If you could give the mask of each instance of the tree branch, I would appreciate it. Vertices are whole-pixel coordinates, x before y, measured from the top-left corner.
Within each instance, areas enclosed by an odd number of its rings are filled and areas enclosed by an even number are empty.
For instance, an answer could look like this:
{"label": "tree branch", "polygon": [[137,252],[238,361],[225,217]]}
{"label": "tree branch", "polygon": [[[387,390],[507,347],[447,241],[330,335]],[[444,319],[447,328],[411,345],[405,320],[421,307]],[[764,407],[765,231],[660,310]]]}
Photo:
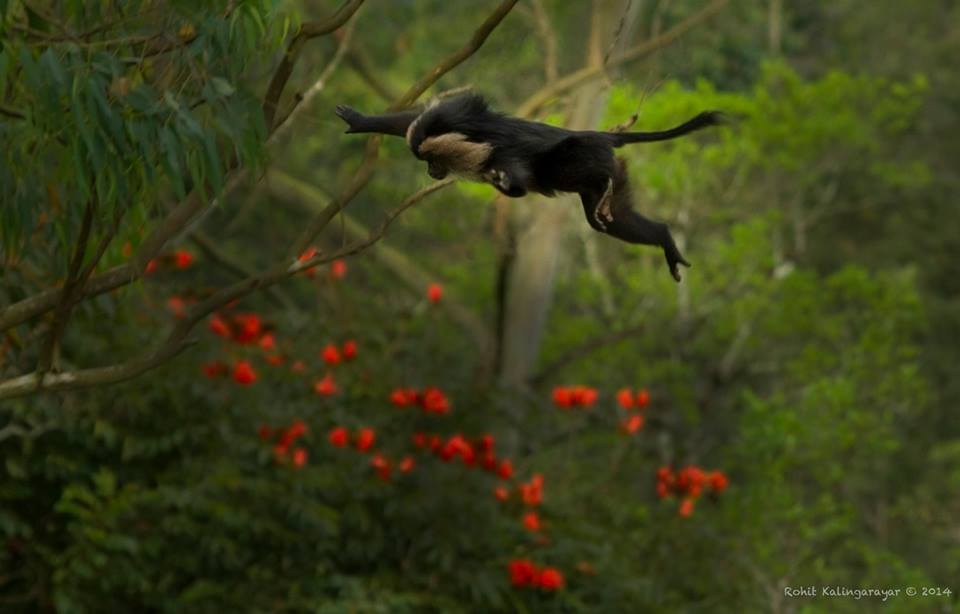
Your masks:
{"label": "tree branch", "polygon": [[38,373],[46,373],[51,367],[59,341],[68,321],[71,304],[78,287],[82,288],[85,279],[81,279],[81,269],[92,226],[95,207],[95,203],[92,198],[86,204],[82,220],[80,231],[68,269],[68,273],[61,291],[48,337],[40,353],[37,368]]}
{"label": "tree branch", "polygon": [[[41,390],[66,390],[110,383],[132,378],[163,363],[183,351],[189,343],[185,338],[190,329],[201,319],[223,305],[262,287],[272,285],[309,266],[331,261],[348,253],[356,253],[370,244],[349,246],[326,259],[313,259],[308,263],[299,263],[296,259],[332,219],[366,184],[372,174],[381,138],[374,137],[368,140],[364,161],[345,190],[324,209],[295,244],[292,251],[293,259],[287,258],[260,275],[255,275],[224,288],[192,307],[162,345],[151,353],[129,361],[109,366],[58,374],[27,374],[0,383],[0,399],[26,395]],[[83,296],[92,296],[124,285],[139,277],[151,259],[204,208],[197,192],[193,192],[172,210],[143,243],[134,262],[121,265],[92,278]],[[492,31],[513,7],[518,0],[504,0],[476,31],[464,47],[441,62],[427,75],[415,83],[391,108],[395,109],[407,106],[448,71],[456,67],[479,49]],[[47,290],[13,305],[0,312],[0,331],[51,309],[55,305],[58,294],[57,290]],[[363,0],[350,0],[335,16],[323,24],[305,28],[310,37],[338,29],[359,7]],[[277,100],[290,74],[278,80],[279,68],[265,99],[265,113],[269,102],[271,135]],[[244,174],[236,172],[223,190],[228,193]],[[283,70],[292,70],[292,58],[286,57],[282,60],[290,65]],[[233,159],[226,170],[234,171],[238,162]]]}
{"label": "tree branch", "polygon": [[532,116],[553,98],[586,82],[604,75],[605,70],[630,61],[640,59],[674,42],[693,28],[717,14],[727,5],[729,0],[714,0],[710,4],[660,35],[637,45],[618,55],[611,57],[605,65],[585,67],[548,84],[532,95],[517,108],[516,115],[521,116]]}
{"label": "tree branch", "polygon": [[303,24],[288,45],[287,49],[268,86],[263,103],[263,113],[268,131],[272,131],[280,97],[292,73],[293,69],[303,47],[310,39],[333,32],[344,24],[362,5],[364,0],[347,0],[334,15],[323,21],[308,22]]}
{"label": "tree branch", "polygon": [[490,34],[511,10],[518,0],[503,0],[497,8],[481,25],[473,34],[471,38],[464,47],[442,61],[412,86],[388,109],[388,113],[408,107],[414,102],[441,77],[467,59],[480,49]]}

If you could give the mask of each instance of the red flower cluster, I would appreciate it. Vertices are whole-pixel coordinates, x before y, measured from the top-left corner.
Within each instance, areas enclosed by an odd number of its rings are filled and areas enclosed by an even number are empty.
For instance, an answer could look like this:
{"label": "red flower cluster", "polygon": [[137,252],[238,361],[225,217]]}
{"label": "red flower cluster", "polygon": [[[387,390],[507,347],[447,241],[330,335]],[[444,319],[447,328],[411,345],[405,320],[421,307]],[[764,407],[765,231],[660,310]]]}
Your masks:
{"label": "red flower cluster", "polygon": [[274,435],[278,435],[274,448],[274,456],[277,463],[286,463],[288,459],[292,460],[293,466],[297,468],[303,467],[306,463],[308,458],[308,451],[301,447],[294,448],[290,455],[290,449],[296,440],[308,432],[308,426],[301,420],[296,420],[286,428],[280,428],[275,431],[265,424],[260,427],[258,433],[260,438],[265,441],[269,441]]}
{"label": "red flower cluster", "polygon": [[213,361],[202,365],[202,371],[207,378],[212,379],[227,375],[229,368],[225,363],[218,361]]}
{"label": "red flower cluster", "polygon": [[649,392],[645,389],[641,389],[634,393],[630,388],[623,388],[617,392],[617,403],[624,409],[643,409],[649,402]]}
{"label": "red flower cluster", "polygon": [[347,270],[347,266],[345,261],[341,259],[331,261],[330,272],[330,277],[334,279],[342,279],[346,274]]}
{"label": "red flower cluster", "polygon": [[513,474],[513,467],[511,461],[506,459],[498,462],[494,449],[495,442],[492,435],[487,434],[472,442],[459,433],[451,436],[445,440],[438,435],[428,435],[422,432],[418,432],[413,435],[413,443],[418,448],[430,451],[446,463],[458,456],[467,467],[480,466],[488,472],[495,474],[504,479],[509,479]]}
{"label": "red flower cluster", "polygon": [[334,366],[344,361],[348,361],[354,359],[357,354],[357,343],[353,340],[347,340],[340,349],[336,344],[330,343],[322,350],[321,357],[328,366]]}
{"label": "red flower cluster", "polygon": [[167,301],[167,306],[175,318],[180,319],[184,318],[186,315],[186,309],[188,305],[196,301],[189,299],[185,299],[179,296],[173,295]]}
{"label": "red flower cluster", "polygon": [[242,345],[259,343],[264,350],[270,351],[274,348],[275,342],[273,335],[266,330],[259,315],[252,313],[241,313],[230,316],[220,313],[215,313],[210,319],[208,326],[213,333]]}
{"label": "red flower cluster", "polygon": [[564,575],[554,567],[546,567],[539,569],[529,559],[517,559],[509,562],[508,567],[512,585],[517,588],[529,586],[547,591],[554,591],[562,589],[565,584]]}
{"label": "red flower cluster", "polygon": [[[305,263],[315,256],[318,251],[316,247],[310,246],[298,258],[298,263]],[[311,278],[315,276],[316,272],[316,265],[303,270],[303,272],[306,276]]]}
{"label": "red flower cluster", "polygon": [[[370,459],[370,466],[375,469],[379,478],[384,481],[389,481],[394,466],[389,459],[381,453],[375,453]],[[359,452],[366,453],[372,449],[376,441],[376,436],[374,430],[369,428],[363,428],[358,430],[354,439],[354,445]],[[344,448],[350,444],[351,439],[350,432],[343,426],[331,430],[327,438],[332,446]],[[409,473],[415,468],[415,460],[410,456],[405,456],[396,466],[400,473]]]}
{"label": "red flower cluster", "polygon": [[556,407],[561,408],[567,408],[576,406],[585,407],[589,407],[595,404],[598,398],[598,392],[595,388],[580,385],[569,387],[558,387],[554,388],[552,398]]}
{"label": "red flower cluster", "polygon": [[[368,428],[363,428],[358,430],[354,443],[358,451],[363,452],[369,451],[374,445],[376,439],[375,430]],[[345,447],[350,444],[351,437],[348,429],[344,427],[336,427],[330,431],[328,438],[331,444],[337,447]]]}
{"label": "red flower cluster", "polygon": [[239,361],[234,365],[233,376],[234,380],[241,385],[249,385],[255,382],[259,378],[249,361]]}
{"label": "red flower cluster", "polygon": [[316,394],[322,396],[331,396],[337,393],[338,389],[335,381],[332,375],[328,373],[322,378],[316,381],[313,386],[313,389]]}
{"label": "red flower cluster", "polygon": [[683,498],[678,513],[684,517],[690,516],[693,512],[695,500],[701,496],[705,487],[709,488],[712,495],[720,495],[728,486],[729,482],[727,476],[720,471],[706,472],[698,466],[690,465],[676,472],[668,467],[660,467],[657,472],[657,492],[660,499],[675,495]]}
{"label": "red flower cluster", "polygon": [[440,415],[449,413],[451,409],[451,404],[447,396],[439,388],[433,387],[429,387],[420,392],[412,388],[398,388],[392,391],[390,396],[390,400],[392,404],[398,407],[404,407],[419,404],[426,414],[432,413]]}
{"label": "red flower cluster", "polygon": [[[629,388],[622,388],[616,395],[617,401],[621,408],[628,410],[642,410],[649,404],[649,392],[645,389],[641,389],[635,392]],[[621,429],[626,433],[631,435],[642,429],[645,422],[645,416],[641,413],[632,414],[621,422]]]}
{"label": "red flower cluster", "polygon": [[532,506],[537,506],[542,503],[543,493],[543,476],[540,474],[534,474],[529,482],[520,485],[520,489],[521,497],[525,505]]}
{"label": "red flower cluster", "polygon": [[194,260],[193,254],[186,250],[180,249],[182,250],[176,250],[173,255],[174,266],[178,269],[184,269],[188,268],[193,264]]}

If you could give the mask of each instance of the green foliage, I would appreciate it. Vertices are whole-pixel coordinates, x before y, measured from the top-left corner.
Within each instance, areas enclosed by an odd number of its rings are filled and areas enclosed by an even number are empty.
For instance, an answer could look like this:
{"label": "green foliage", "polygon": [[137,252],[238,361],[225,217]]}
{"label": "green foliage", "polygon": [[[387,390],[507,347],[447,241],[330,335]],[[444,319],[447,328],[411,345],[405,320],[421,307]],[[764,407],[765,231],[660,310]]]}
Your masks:
{"label": "green foliage", "polygon": [[[956,537],[960,457],[955,369],[958,356],[955,202],[956,71],[946,70],[959,50],[940,2],[857,8],[845,0],[833,7],[785,3],[780,49],[768,51],[770,7],[737,3],[647,61],[614,73],[602,126],[618,125],[639,109],[638,129],[663,129],[710,107],[729,114],[731,125],[676,141],[623,148],[638,210],[668,223],[693,265],[679,287],[665,274],[660,251],[615,243],[590,232],[578,217],[548,273],[557,275],[535,383],[522,391],[494,384],[484,355],[462,327],[460,312],[495,329],[499,268],[510,261],[490,186],[461,183],[419,202],[392,225],[383,244],[349,258],[347,277],[337,280],[326,267],[225,309],[224,314],[257,312],[277,339],[278,366],[261,347],[225,341],[200,325],[196,345],[166,365],[117,386],[7,401],[0,409],[0,610],[6,612],[223,611],[408,612],[947,611],[956,605],[960,560]],[[210,235],[227,265],[205,251],[184,271],[166,253],[143,283],[78,304],[61,345],[66,370],[112,364],[140,355],[176,322],[170,298],[193,302],[236,280],[237,267],[260,272],[288,250],[308,215],[269,195],[269,182],[225,196],[220,192],[232,164],[262,171],[266,155],[261,100],[279,52],[300,22],[275,0],[29,3],[0,1],[0,307],[62,282],[85,204],[96,196],[97,230],[124,215],[100,268],[120,264],[169,205],[194,188],[223,203],[193,225]],[[272,148],[273,164],[309,180],[328,199],[355,173],[364,140],[345,137],[329,109],[338,102],[376,111],[388,104],[376,89],[402,91],[463,43],[480,13],[443,0],[368,4],[356,17],[352,49],[299,123],[289,148]],[[521,3],[476,56],[438,82],[437,91],[472,83],[505,111],[541,87],[546,43],[532,7]],[[427,182],[403,141],[384,142],[373,178],[347,210],[353,221],[376,229],[385,212]],[[417,433],[495,435],[498,456],[515,462],[512,482],[414,448]],[[657,497],[656,469],[689,465],[720,469],[731,478],[728,491],[700,496],[691,517],[679,516],[677,497]],[[581,68],[589,4],[544,0],[558,41],[559,75]],[[953,595],[892,601],[788,598],[783,587],[944,587]],[[30,371],[49,323],[37,318],[0,337],[0,380]],[[416,468],[380,481],[368,455],[329,444],[334,426],[376,429],[375,451],[394,461],[413,454]],[[520,557],[562,569],[567,585],[558,593],[511,587],[507,563]],[[641,3],[635,39],[643,41],[702,8],[700,1]],[[390,405],[393,388],[441,386],[454,406],[444,417]],[[286,93],[303,92],[334,55],[335,36],[307,44]],[[545,483],[540,536],[523,529],[516,486],[539,472]],[[650,389],[644,429],[628,437],[614,396],[621,387]],[[553,386],[594,385],[601,397],[591,409],[558,410],[550,401]],[[276,433],[300,419],[309,429],[295,444],[310,455],[301,468],[275,452]],[[357,360],[332,367],[320,358],[324,345],[357,339]],[[336,219],[316,246],[327,254],[349,242]],[[228,373],[241,359],[252,364],[258,380],[242,388]],[[445,297],[435,306],[422,295],[420,279],[442,283]],[[510,200],[522,220],[536,208],[570,203]],[[564,124],[566,98],[546,109],[546,122]],[[330,372],[338,394],[321,397],[312,386]],[[888,34],[890,11],[919,35]],[[227,377],[206,378],[202,368],[217,360],[227,364]],[[512,487],[508,503],[492,497],[496,485]],[[340,5],[332,0],[315,9],[329,15]]]}

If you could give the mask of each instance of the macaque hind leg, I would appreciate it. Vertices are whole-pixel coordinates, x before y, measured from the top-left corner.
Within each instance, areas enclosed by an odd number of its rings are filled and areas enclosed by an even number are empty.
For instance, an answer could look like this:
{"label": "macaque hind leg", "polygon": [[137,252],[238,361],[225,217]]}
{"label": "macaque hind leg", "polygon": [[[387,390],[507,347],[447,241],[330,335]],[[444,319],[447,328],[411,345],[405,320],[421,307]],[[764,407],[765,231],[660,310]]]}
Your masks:
{"label": "macaque hind leg", "polygon": [[620,239],[631,243],[660,246],[663,250],[671,274],[676,281],[680,281],[679,265],[690,266],[678,249],[666,224],[650,220],[633,210],[631,193],[623,161],[618,158],[616,171],[613,179],[612,212],[612,219],[606,222],[604,232]]}
{"label": "macaque hind leg", "polygon": [[366,116],[345,105],[338,105],[335,113],[349,125],[346,133],[377,133],[396,136],[405,137],[410,124],[422,113],[418,110],[411,110],[392,114],[376,116]]}

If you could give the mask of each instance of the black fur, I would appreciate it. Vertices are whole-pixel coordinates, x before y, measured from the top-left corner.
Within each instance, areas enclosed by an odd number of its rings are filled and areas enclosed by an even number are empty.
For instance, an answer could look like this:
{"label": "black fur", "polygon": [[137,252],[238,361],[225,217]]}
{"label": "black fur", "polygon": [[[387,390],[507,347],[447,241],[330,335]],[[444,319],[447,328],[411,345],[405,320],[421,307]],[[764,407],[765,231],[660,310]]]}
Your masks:
{"label": "black fur", "polygon": [[613,157],[613,149],[629,143],[668,140],[723,122],[719,112],[705,112],[672,129],[656,132],[620,132],[574,131],[508,116],[491,111],[480,95],[467,94],[445,100],[423,110],[379,116],[365,116],[348,107],[338,106],[336,112],[349,126],[348,133],[373,132],[406,137],[415,156],[428,162],[429,175],[439,180],[458,165],[430,147],[428,155],[420,150],[426,139],[452,133],[463,134],[469,143],[488,144],[493,148],[474,178],[489,182],[508,197],[522,197],[530,191],[550,196],[558,192],[574,192],[580,195],[586,217],[592,228],[631,243],[661,246],[664,252],[671,275],[679,282],[679,264],[690,266],[678,250],[666,224],[651,221],[633,210],[624,160]]}

